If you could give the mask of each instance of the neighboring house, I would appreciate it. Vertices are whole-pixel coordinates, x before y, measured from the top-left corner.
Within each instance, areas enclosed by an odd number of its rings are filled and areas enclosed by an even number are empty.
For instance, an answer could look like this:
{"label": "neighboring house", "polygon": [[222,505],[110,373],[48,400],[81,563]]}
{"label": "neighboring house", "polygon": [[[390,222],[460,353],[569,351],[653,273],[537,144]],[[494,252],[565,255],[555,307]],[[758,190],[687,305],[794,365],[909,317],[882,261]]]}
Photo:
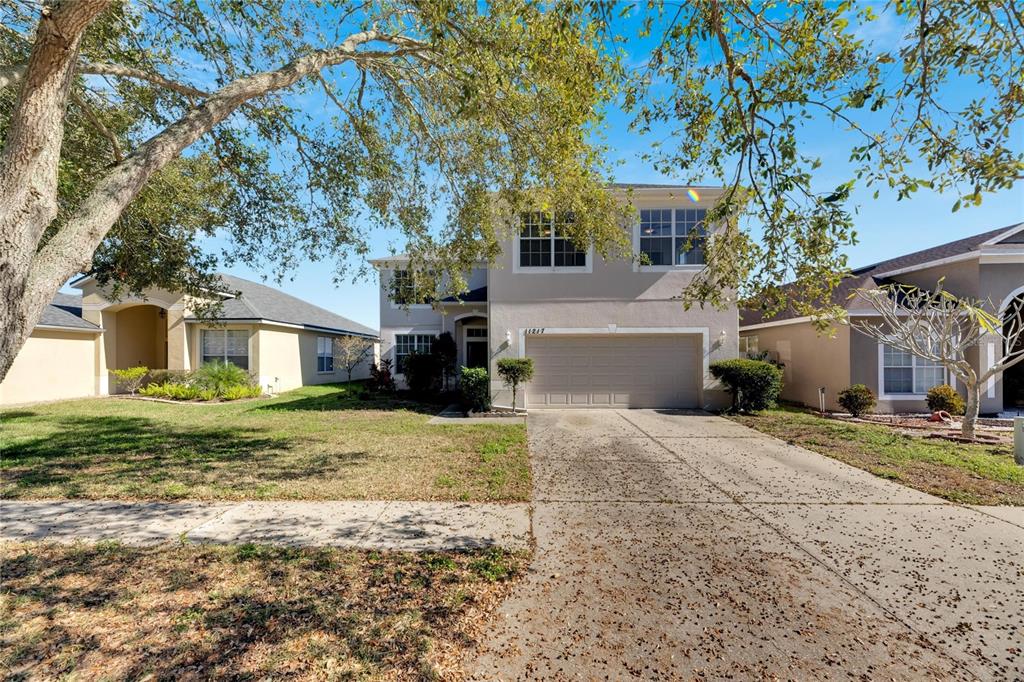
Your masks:
{"label": "neighboring house", "polygon": [[[0,387],[0,405],[109,394],[116,390],[108,370],[143,365],[152,369],[191,370],[212,359],[231,362],[249,371],[262,387],[282,392],[302,385],[346,381],[347,373],[334,359],[334,338],[358,336],[377,341],[377,331],[273,288],[230,275],[221,275],[225,290],[215,294],[223,300],[217,320],[198,320],[193,314],[186,296],[156,289],[145,292],[146,296],[111,300],[91,277],[80,277],[70,285],[83,291],[81,295],[58,294],[25,344]],[[353,373],[353,378],[366,378],[377,348]]]}
{"label": "neighboring house", "polygon": [[[511,392],[503,386],[496,372],[496,360],[505,357],[532,357],[535,362],[535,377],[525,388],[526,407],[639,407],[694,408],[722,406],[728,399],[708,371],[709,361],[737,356],[737,309],[733,306],[723,310],[697,306],[686,311],[679,296],[703,265],[703,216],[721,194],[719,189],[701,189],[698,203],[687,198],[688,187],[667,185],[616,185],[609,189],[637,208],[635,223],[622,226],[631,233],[635,253],[647,252],[652,265],[640,265],[635,259],[603,260],[591,249],[579,250],[561,237],[551,215],[532,213],[521,217],[521,233],[505,243],[501,257],[490,268],[482,262],[468,274],[469,291],[431,304],[407,304],[407,258],[401,255],[372,261],[380,273],[380,294],[382,357],[394,360],[397,380],[402,381],[404,360],[411,351],[427,352],[438,333],[451,332],[458,345],[458,365],[489,367],[493,399],[498,406],[511,406]],[[688,251],[686,234],[698,236]]]}
{"label": "neighboring house", "polygon": [[[846,326],[836,327],[834,338],[818,335],[809,318],[801,317],[790,311],[765,321],[756,310],[741,310],[740,351],[749,354],[766,351],[785,365],[783,398],[817,408],[819,387],[825,388],[826,408],[838,411],[837,393],[851,384],[865,384],[878,395],[878,412],[926,412],[924,397],[929,387],[946,382],[956,387],[956,380],[940,366],[883,346],[871,338]],[[1004,316],[1011,302],[1024,296],[1024,223],[987,232],[854,270],[833,293],[833,301],[845,307],[852,321],[873,316],[873,311],[859,298],[849,298],[856,290],[891,283],[901,283],[932,290],[943,277],[945,289],[956,295],[991,301],[996,312]],[[982,395],[981,411],[984,415],[1024,409],[1024,364],[1019,364],[1002,376],[989,382]],[[996,338],[967,355],[976,369],[990,366],[1005,352]]]}

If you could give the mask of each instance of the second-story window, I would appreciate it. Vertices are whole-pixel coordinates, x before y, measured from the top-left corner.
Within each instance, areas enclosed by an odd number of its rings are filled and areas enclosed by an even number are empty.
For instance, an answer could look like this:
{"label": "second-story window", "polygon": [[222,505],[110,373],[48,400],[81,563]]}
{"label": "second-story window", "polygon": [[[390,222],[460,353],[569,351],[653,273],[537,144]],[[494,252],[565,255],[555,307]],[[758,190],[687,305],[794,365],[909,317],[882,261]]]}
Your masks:
{"label": "second-story window", "polygon": [[430,302],[428,296],[422,292],[423,287],[418,287],[413,274],[406,270],[395,270],[392,276],[390,297],[393,302],[400,305],[408,305],[425,304]]}
{"label": "second-story window", "polygon": [[572,221],[572,214],[556,214],[540,212],[532,212],[522,215],[522,225],[519,240],[519,267],[586,268],[586,251],[581,250],[567,237],[564,227]]}
{"label": "second-story window", "polygon": [[645,257],[643,264],[657,266],[692,265],[700,265],[705,263],[704,251],[706,236],[705,220],[706,216],[706,209],[644,209],[640,210],[639,244],[640,251]]}

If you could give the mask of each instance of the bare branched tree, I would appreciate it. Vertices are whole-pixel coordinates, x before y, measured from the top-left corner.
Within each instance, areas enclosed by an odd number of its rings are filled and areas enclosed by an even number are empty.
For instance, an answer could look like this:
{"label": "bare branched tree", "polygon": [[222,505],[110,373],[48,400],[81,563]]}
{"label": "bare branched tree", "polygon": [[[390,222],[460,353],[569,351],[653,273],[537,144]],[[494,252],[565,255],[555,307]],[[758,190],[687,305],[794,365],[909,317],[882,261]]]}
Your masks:
{"label": "bare branched tree", "polygon": [[356,367],[371,355],[374,347],[374,341],[365,337],[353,336],[343,336],[335,340],[334,347],[335,360],[347,371],[347,381],[352,382],[352,374]]}
{"label": "bare branched tree", "polygon": [[[941,365],[963,383],[967,392],[967,404],[962,427],[962,437],[974,439],[982,390],[988,381],[1024,360],[1024,299],[1018,298],[1011,302],[1001,318],[991,302],[958,297],[945,290],[941,279],[935,289],[930,291],[903,284],[884,285],[876,289],[859,289],[854,295],[867,303],[879,316],[877,320],[851,322],[853,328],[891,347]],[[976,369],[967,358],[968,351],[979,346],[984,341],[1000,341],[1003,348],[1003,356],[990,367]]]}

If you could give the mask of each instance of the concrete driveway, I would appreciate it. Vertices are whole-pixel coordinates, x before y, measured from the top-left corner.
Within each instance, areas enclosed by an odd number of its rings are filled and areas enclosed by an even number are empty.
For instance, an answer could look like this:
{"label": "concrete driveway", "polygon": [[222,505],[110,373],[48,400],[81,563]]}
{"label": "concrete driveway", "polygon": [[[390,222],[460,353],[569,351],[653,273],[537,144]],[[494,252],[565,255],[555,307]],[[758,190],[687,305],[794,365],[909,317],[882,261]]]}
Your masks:
{"label": "concrete driveway", "polygon": [[533,519],[538,551],[529,575],[500,609],[495,628],[468,668],[478,679],[1024,679],[1024,527],[1011,512],[1003,519],[911,490],[717,417],[648,410],[543,411],[529,416],[529,435],[535,481]]}

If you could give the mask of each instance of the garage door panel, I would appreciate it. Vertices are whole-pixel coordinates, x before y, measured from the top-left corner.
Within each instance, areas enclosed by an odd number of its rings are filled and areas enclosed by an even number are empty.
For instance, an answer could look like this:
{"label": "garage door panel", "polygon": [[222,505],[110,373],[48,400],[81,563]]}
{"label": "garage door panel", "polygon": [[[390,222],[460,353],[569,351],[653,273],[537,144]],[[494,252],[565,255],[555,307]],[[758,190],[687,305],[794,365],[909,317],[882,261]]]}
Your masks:
{"label": "garage door panel", "polygon": [[699,407],[700,337],[693,335],[623,335],[617,336],[602,336],[596,337],[559,335],[527,337],[526,354],[533,358],[536,366],[535,377],[527,389],[527,405],[537,407]]}

